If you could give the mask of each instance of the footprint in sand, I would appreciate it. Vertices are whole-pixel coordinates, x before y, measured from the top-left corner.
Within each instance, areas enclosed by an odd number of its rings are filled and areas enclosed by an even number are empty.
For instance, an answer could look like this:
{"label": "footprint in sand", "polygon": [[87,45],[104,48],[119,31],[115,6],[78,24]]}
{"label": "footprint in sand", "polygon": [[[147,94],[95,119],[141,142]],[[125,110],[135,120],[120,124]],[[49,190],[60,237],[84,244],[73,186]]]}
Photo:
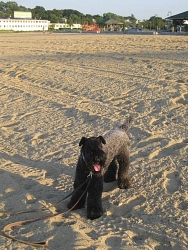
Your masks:
{"label": "footprint in sand", "polygon": [[178,140],[173,140],[169,141],[167,145],[163,147],[152,152],[148,157],[149,159],[158,158],[158,159],[168,156],[172,155],[172,153],[176,153],[177,155],[177,151],[182,148],[187,146],[187,140],[183,140],[182,139]]}
{"label": "footprint in sand", "polygon": [[16,113],[11,116],[8,115],[0,116],[0,123],[1,121],[1,119],[3,123],[1,123],[0,124],[3,129],[5,130],[12,129],[13,131],[22,133],[26,131],[28,129],[24,128],[20,129],[20,121],[24,118],[28,116],[30,116],[39,112],[36,111],[32,111],[34,112],[30,112],[18,114]]}
{"label": "footprint in sand", "polygon": [[32,146],[34,146],[40,143],[42,140],[47,138],[48,136],[49,135],[45,134],[39,132],[35,134],[32,139]]}
{"label": "footprint in sand", "polygon": [[182,210],[186,210],[187,212],[188,208],[188,201],[182,201],[179,205],[178,203],[178,208]]}
{"label": "footprint in sand", "polygon": [[178,190],[180,185],[180,182],[179,173],[175,171],[170,171],[172,172],[165,172],[164,175],[165,176],[164,187],[167,194],[172,194]]}
{"label": "footprint in sand", "polygon": [[[121,246],[122,242],[122,237],[116,236],[112,237],[112,236],[108,238],[105,240],[105,242],[109,247],[110,245],[110,248],[114,247]],[[119,249],[121,249],[120,247]]]}
{"label": "footprint in sand", "polygon": [[132,211],[136,205],[137,206],[142,205],[142,202],[143,204],[146,200],[147,199],[143,196],[138,196],[140,197],[134,196],[132,197],[128,200],[126,204],[121,206],[121,210],[118,210],[118,214],[119,216],[123,216],[125,217],[129,216]]}
{"label": "footprint in sand", "polygon": [[182,95],[178,98],[176,98],[176,102],[181,104],[186,105],[188,104],[188,94],[183,94],[185,95]]}

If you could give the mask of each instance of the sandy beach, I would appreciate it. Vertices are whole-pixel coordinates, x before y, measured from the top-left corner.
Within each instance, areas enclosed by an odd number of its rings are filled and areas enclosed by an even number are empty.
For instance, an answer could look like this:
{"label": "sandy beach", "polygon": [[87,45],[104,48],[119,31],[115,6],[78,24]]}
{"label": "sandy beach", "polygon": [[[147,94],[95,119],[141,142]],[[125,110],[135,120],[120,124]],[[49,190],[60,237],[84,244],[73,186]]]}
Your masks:
{"label": "sandy beach", "polygon": [[[72,191],[77,159],[79,154],[79,142],[82,136],[101,135],[123,123],[130,115],[135,119],[128,133],[131,143],[131,160],[130,175],[132,179],[132,187],[127,190],[119,190],[116,182],[104,183],[103,202],[104,214],[101,218],[91,221],[86,218],[86,208],[32,223],[14,228],[10,234],[22,240],[37,241],[46,241],[48,246],[41,249],[62,250],[89,250],[184,250],[188,249],[188,91],[188,36],[122,35],[98,34],[76,34],[9,33],[0,35],[0,227],[1,231],[7,224],[17,221],[29,219],[60,211],[66,211],[69,199],[56,204]],[[34,250],[39,248],[8,239],[1,232],[0,237],[0,249],[15,250]],[[5,214],[42,208],[49,209],[44,211],[13,215]]]}

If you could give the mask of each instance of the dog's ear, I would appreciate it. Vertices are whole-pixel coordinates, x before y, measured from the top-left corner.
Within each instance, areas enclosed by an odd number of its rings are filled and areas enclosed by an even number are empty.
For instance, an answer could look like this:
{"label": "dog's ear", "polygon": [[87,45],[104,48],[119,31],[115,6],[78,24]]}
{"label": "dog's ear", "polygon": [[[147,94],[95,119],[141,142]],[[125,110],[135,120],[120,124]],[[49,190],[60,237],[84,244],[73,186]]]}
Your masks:
{"label": "dog's ear", "polygon": [[85,145],[83,144],[86,142],[87,138],[86,137],[82,137],[79,143],[79,146]]}
{"label": "dog's ear", "polygon": [[101,136],[98,137],[98,138],[101,143],[106,144],[106,143],[105,139]]}

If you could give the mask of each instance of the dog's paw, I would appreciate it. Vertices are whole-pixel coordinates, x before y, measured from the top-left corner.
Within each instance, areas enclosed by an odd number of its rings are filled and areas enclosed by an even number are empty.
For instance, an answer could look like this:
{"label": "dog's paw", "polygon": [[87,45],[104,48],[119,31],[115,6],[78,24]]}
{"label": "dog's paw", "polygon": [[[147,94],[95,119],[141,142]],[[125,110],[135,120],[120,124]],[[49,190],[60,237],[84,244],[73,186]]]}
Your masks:
{"label": "dog's paw", "polygon": [[98,208],[100,207],[95,207],[94,209],[94,207],[90,209],[87,209],[87,218],[91,220],[97,219],[98,218],[102,216],[103,215],[103,211],[102,207]]}
{"label": "dog's paw", "polygon": [[131,184],[131,180],[130,177],[126,177],[125,179],[118,179],[118,187],[121,189],[128,189],[129,188]]}
{"label": "dog's paw", "polygon": [[103,214],[103,212],[102,211],[98,212],[94,212],[94,210],[92,213],[92,211],[88,213],[87,214],[87,218],[91,220],[97,219],[98,218],[102,216]]}

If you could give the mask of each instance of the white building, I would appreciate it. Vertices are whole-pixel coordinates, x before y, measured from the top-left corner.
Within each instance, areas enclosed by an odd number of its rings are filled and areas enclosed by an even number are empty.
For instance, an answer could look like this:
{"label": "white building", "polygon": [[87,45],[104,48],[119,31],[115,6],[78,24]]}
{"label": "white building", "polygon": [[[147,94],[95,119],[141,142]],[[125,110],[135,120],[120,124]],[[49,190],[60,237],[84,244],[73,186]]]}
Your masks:
{"label": "white building", "polygon": [[72,24],[71,27],[71,29],[81,29],[82,27],[82,25],[80,24],[75,23],[77,24]]}
{"label": "white building", "polygon": [[56,24],[52,24],[50,25],[54,25],[54,29],[56,30],[61,29],[81,29],[82,27],[82,25],[80,24],[73,24],[70,26],[69,24],[65,23],[54,23]]}
{"label": "white building", "polygon": [[0,19],[0,30],[4,30],[21,31],[47,31],[48,29],[48,25],[49,21],[47,20],[39,20],[29,19],[25,19],[19,18],[21,19]]}
{"label": "white building", "polygon": [[56,24],[51,24],[49,25],[54,25],[54,28],[55,30],[62,29],[70,28],[70,25],[66,23],[54,23]]}

